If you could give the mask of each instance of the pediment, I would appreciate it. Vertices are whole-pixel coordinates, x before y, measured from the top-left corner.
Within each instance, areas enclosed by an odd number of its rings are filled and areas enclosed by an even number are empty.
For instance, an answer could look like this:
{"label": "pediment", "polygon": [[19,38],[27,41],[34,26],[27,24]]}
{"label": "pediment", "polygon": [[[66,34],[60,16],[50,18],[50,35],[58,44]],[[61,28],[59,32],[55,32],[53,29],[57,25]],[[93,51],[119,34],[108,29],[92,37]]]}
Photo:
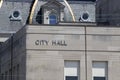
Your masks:
{"label": "pediment", "polygon": [[41,6],[41,7],[45,8],[43,7],[57,7],[64,8],[65,6],[59,2],[55,0],[49,0],[48,2]]}

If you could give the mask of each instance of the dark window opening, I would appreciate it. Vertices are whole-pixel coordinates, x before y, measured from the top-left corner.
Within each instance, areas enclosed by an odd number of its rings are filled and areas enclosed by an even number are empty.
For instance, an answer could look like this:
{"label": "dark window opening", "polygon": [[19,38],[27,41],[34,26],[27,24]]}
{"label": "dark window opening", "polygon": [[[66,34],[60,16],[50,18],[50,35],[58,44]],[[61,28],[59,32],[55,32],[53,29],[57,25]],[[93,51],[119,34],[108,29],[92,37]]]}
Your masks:
{"label": "dark window opening", "polygon": [[12,80],[12,69],[9,69],[9,80]]}
{"label": "dark window opening", "polygon": [[66,76],[66,80],[78,80],[78,77],[76,76]]}
{"label": "dark window opening", "polygon": [[20,13],[19,11],[15,11],[14,10],[13,15],[15,18],[19,17]]}
{"label": "dark window opening", "polygon": [[19,63],[17,66],[17,74],[16,74],[17,76],[17,80],[19,80],[20,76],[19,78],[20,75],[19,74],[20,69],[19,68]]}
{"label": "dark window opening", "polygon": [[49,17],[49,24],[56,24],[57,22],[57,18],[55,14],[50,14]]}
{"label": "dark window opening", "polygon": [[82,16],[83,19],[86,20],[89,18],[89,14],[88,13],[84,13]]}
{"label": "dark window opening", "polygon": [[1,80],[4,80],[4,74],[1,74]]}
{"label": "dark window opening", "polygon": [[8,78],[8,72],[5,72],[5,80],[9,79]]}
{"label": "dark window opening", "polygon": [[94,80],[106,80],[105,77],[94,77]]}
{"label": "dark window opening", "polygon": [[37,14],[36,18],[36,22],[39,22],[37,23],[42,24],[42,9],[41,7]]}

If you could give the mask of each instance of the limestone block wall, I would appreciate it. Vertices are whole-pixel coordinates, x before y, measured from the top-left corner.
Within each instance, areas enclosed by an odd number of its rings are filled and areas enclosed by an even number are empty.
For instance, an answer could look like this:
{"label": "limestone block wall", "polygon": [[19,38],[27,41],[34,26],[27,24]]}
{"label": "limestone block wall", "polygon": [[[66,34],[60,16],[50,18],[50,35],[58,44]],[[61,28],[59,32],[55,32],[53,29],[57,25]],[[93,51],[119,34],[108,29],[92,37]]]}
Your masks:
{"label": "limestone block wall", "polygon": [[[92,70],[93,66],[93,62],[106,62],[107,64],[107,68],[106,79],[109,80],[118,80],[120,75],[119,76],[120,64],[120,56],[119,52],[120,50],[119,46],[120,34],[120,29],[116,27],[107,27],[81,26],[55,26],[47,26],[43,25],[39,26],[33,25],[28,25],[26,28],[26,56],[26,68],[27,66],[26,73],[26,80],[47,80],[45,79],[53,80],[57,80],[55,79],[61,80],[65,80],[64,71],[65,64],[64,66],[65,61],[79,61],[80,63],[79,80],[87,80],[85,79],[92,80],[93,78]],[[50,77],[53,76],[55,77]]]}
{"label": "limestone block wall", "polygon": [[[65,63],[70,61],[75,62],[79,62],[77,72],[78,80],[93,80],[93,63],[96,62],[106,63],[106,72],[104,77],[108,80],[118,80],[120,77],[120,71],[119,73],[120,67],[120,46],[119,42],[120,38],[120,28],[116,27],[101,27],[90,26],[70,25],[58,25],[54,26],[42,25],[27,25],[27,26],[20,30],[20,31],[13,35],[12,40],[11,39],[11,38],[0,47],[0,75],[4,77],[1,77],[2,80],[6,79],[6,74],[10,75],[9,77],[7,75],[7,78],[15,79],[19,77],[19,80],[48,80],[46,79],[53,80],[57,80],[55,79],[61,80],[65,80]],[[16,67],[19,65],[19,73]],[[20,75],[17,77],[13,77],[14,75]],[[12,72],[10,71],[12,66]],[[11,46],[11,41],[12,41],[12,45]],[[11,57],[11,53],[12,51],[12,55]],[[11,78],[11,74],[12,74],[12,78]]]}
{"label": "limestone block wall", "polygon": [[84,49],[85,51],[85,46],[84,31],[84,27],[75,27],[75,28],[71,26],[72,27],[66,26],[40,26],[28,25],[26,31],[26,51],[27,58],[26,65],[27,69],[26,76],[26,80],[48,80],[46,79],[53,80],[64,80],[64,61],[69,60],[67,61],[72,61],[72,60],[81,62],[80,63],[81,71],[79,75],[81,80],[85,80],[85,63],[84,59],[85,57],[84,53],[85,55]]}

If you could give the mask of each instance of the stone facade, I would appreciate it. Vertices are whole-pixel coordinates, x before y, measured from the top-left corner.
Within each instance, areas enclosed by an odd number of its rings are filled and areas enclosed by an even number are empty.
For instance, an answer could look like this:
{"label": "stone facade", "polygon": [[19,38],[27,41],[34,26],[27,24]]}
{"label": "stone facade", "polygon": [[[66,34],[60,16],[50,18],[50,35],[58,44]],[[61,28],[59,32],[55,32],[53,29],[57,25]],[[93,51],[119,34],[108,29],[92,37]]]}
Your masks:
{"label": "stone facade", "polygon": [[[113,25],[115,24],[119,25],[119,20],[120,19],[116,20],[117,16],[111,15],[118,12],[115,7],[110,6],[116,1],[108,0],[104,1],[102,0],[98,0],[97,3],[93,1],[77,1],[79,0],[73,1],[68,1],[75,15],[76,22],[68,23],[72,21],[72,18],[68,9],[64,2],[61,0],[52,0],[54,1],[48,0],[39,0],[33,14],[32,23],[31,25],[27,25],[27,23],[32,5],[32,0],[14,0],[16,1],[10,0],[5,0],[2,5],[0,9],[0,23],[0,38],[2,33],[5,40],[0,39],[0,40],[4,41],[0,45],[0,80],[70,80],[109,80],[120,80],[120,43],[119,44],[120,36],[120,28],[115,26],[96,26],[96,20],[102,22]],[[42,25],[45,24],[50,24],[49,20],[49,16],[52,12],[57,15],[57,20],[59,24],[51,25]],[[89,17],[88,19],[84,20],[82,14],[87,13],[84,17]],[[98,15],[96,17],[95,11]],[[6,35],[8,39],[6,41]],[[8,33],[7,35],[3,33]]]}
{"label": "stone facade", "polygon": [[[16,64],[19,64],[20,71],[19,74],[19,80],[57,80],[64,80],[64,65],[65,61],[78,61],[80,62],[79,69],[79,80],[92,80],[93,76],[92,77],[93,73],[92,68],[93,64],[92,63],[97,61],[98,62],[107,62],[107,66],[106,79],[104,80],[118,80],[120,77],[119,73],[120,67],[120,53],[119,55],[120,49],[119,43],[120,37],[120,31],[119,33],[120,28],[114,27],[104,27],[86,26],[74,25],[70,26],[66,25],[49,26],[41,25],[27,25],[27,26],[23,28],[23,29],[13,36],[13,48],[12,46],[13,57],[11,58],[10,52],[11,48],[11,44],[4,46],[2,46],[1,59],[0,57],[1,65],[1,71],[1,75],[7,74],[6,73],[6,72],[11,66],[7,66],[7,65],[11,65],[11,59],[12,61],[12,79],[14,75],[14,69]],[[5,79],[5,76],[2,76],[3,80]],[[6,45],[8,41],[12,41],[11,39],[6,42]],[[19,42],[16,41],[21,41],[19,45]]]}

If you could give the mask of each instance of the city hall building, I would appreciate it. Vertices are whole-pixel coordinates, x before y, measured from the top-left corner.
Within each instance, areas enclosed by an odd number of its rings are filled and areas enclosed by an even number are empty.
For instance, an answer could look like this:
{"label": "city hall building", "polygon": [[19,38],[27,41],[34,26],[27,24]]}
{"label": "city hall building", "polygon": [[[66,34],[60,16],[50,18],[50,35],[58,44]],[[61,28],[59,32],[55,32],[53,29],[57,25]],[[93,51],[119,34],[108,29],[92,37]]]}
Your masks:
{"label": "city hall building", "polygon": [[120,37],[120,28],[114,27],[107,27],[99,26],[101,27],[91,26],[65,25],[50,26],[50,25],[27,25],[18,32],[12,36],[11,37],[11,38],[1,45],[1,53],[0,60],[1,66],[0,64],[1,72],[0,70],[1,76],[1,80],[54,80],[104,80],[118,80],[120,77],[120,71],[119,73],[120,67],[120,45],[119,41]]}
{"label": "city hall building", "polygon": [[[0,17],[6,17],[2,19],[4,20],[0,20],[0,29],[1,27],[0,34],[0,80],[119,80],[120,78],[120,41],[119,43],[120,37],[120,28],[116,26],[104,25],[98,25],[96,21],[96,16],[95,11],[96,9],[94,0],[84,0],[80,1],[76,0],[77,1],[68,0],[69,4],[70,4],[72,9],[73,9],[74,15],[71,14],[67,8],[67,5],[61,0],[50,0],[46,1],[40,0],[33,2],[25,0],[25,4],[19,1],[6,0],[6,2],[0,2],[3,4],[0,9],[2,11],[8,9],[12,10],[8,17],[6,12],[1,16]],[[3,21],[7,21],[9,23],[4,24]],[[76,12],[76,11],[80,10],[80,13]],[[8,6],[12,6],[8,8]]]}

